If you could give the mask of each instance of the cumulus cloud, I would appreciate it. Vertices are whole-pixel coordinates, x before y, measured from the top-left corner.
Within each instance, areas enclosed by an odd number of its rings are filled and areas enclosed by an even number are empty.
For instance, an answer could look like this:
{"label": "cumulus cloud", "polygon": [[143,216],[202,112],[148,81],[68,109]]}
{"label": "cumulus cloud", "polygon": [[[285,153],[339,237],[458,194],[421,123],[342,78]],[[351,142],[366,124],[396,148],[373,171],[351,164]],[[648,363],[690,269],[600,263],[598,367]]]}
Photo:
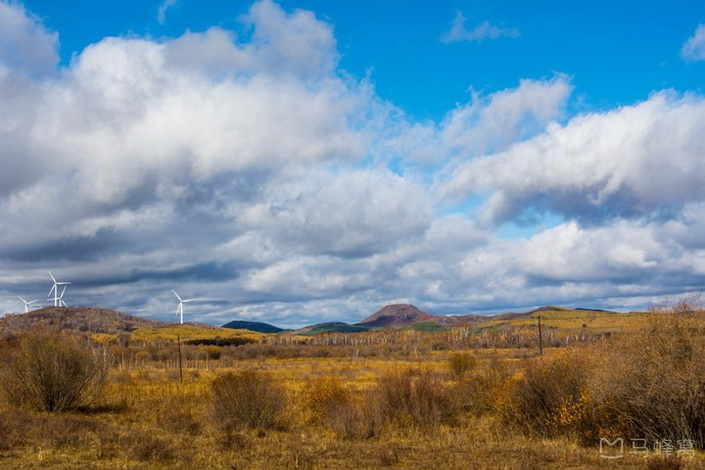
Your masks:
{"label": "cumulus cloud", "polygon": [[471,30],[466,29],[465,23],[466,19],[461,11],[457,11],[450,28],[441,38],[442,42],[447,44],[457,42],[469,41],[472,42],[482,42],[487,39],[494,40],[502,37],[515,38],[519,37],[521,32],[516,28],[507,28],[495,26],[486,21],[483,22]]}
{"label": "cumulus cloud", "polygon": [[567,76],[558,75],[552,78],[541,80],[521,80],[518,87],[498,91],[485,96],[473,91],[471,100],[448,112],[440,123],[410,123],[403,120],[390,127],[394,131],[385,133],[385,140],[378,144],[384,153],[398,155],[411,164],[435,164],[446,161],[450,158],[469,158],[504,150],[518,141],[526,140],[542,132],[548,124],[563,117],[565,106],[573,88]]}
{"label": "cumulus cloud", "polygon": [[705,60],[705,25],[699,24],[694,33],[683,45],[681,49],[681,56],[688,61],[698,61]]}
{"label": "cumulus cloud", "polygon": [[56,51],[58,46],[58,35],[49,31],[32,15],[19,4],[1,2],[0,7],[0,80],[6,73],[23,73],[35,78],[52,74],[58,62],[58,55]]}
{"label": "cumulus cloud", "polygon": [[685,203],[699,201],[705,197],[705,190],[700,183],[705,176],[705,164],[701,157],[705,142],[705,99],[693,96],[677,96],[672,93],[657,93],[644,102],[603,113],[593,113],[577,116],[564,125],[552,123],[545,132],[525,142],[515,144],[503,152],[464,162],[455,168],[444,190],[447,195],[463,196],[485,191],[492,194],[484,209],[487,219],[499,223],[529,215],[531,210],[548,210],[565,216],[586,220],[594,220],[620,216],[640,216],[677,210]]}
{"label": "cumulus cloud", "polygon": [[467,153],[499,152],[519,140],[523,140],[543,130],[546,125],[560,116],[567,99],[573,89],[566,76],[558,76],[547,80],[521,80],[517,88],[498,91],[485,98],[474,92],[470,103],[458,107],[446,116],[441,127],[442,137],[448,147]]}
{"label": "cumulus cloud", "polygon": [[[415,121],[377,95],[368,80],[355,81],[338,68],[339,55],[332,26],[304,10],[286,11],[270,0],[260,0],[240,19],[249,31],[242,40],[235,32],[216,27],[162,40],[134,36],[106,38],[87,47],[56,74],[58,36],[19,5],[0,1],[0,6],[0,128],[0,309],[17,310],[14,294],[48,293],[46,267],[73,283],[65,296],[69,304],[96,304],[163,319],[171,318],[176,307],[171,288],[189,297],[210,299],[190,309],[190,319],[220,323],[248,315],[288,327],[333,320],[357,321],[388,302],[412,302],[435,312],[462,313],[477,309],[520,308],[545,303],[628,305],[631,299],[689,290],[705,272],[705,243],[698,235],[705,227],[702,150],[705,103],[701,97],[660,92],[633,106],[567,118],[564,110],[574,88],[568,76],[521,80],[516,87],[487,94],[475,93],[438,122]],[[496,225],[541,217],[543,211],[557,215],[558,225],[522,238],[502,238]]]}

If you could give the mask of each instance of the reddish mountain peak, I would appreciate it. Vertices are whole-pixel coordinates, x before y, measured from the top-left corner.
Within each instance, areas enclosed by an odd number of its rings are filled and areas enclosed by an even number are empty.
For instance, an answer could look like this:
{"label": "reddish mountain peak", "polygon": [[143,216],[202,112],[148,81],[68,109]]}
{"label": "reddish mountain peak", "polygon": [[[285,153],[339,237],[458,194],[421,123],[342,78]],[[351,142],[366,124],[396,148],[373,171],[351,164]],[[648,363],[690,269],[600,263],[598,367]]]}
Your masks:
{"label": "reddish mountain peak", "polygon": [[388,327],[395,326],[400,327],[420,322],[431,321],[435,320],[440,316],[424,312],[413,305],[407,304],[395,304],[388,305],[365,319],[359,323],[367,326]]}

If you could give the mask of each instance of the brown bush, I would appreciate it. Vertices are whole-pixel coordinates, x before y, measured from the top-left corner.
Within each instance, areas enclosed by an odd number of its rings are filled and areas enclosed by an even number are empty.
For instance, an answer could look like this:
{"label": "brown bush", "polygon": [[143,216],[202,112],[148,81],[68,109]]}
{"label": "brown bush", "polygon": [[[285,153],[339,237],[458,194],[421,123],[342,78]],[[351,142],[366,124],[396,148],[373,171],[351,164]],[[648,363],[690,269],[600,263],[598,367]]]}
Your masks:
{"label": "brown bush", "polygon": [[370,437],[374,434],[360,402],[354,394],[343,386],[342,382],[336,377],[325,376],[315,381],[308,388],[306,401],[311,413],[311,421],[324,425],[335,432],[337,436],[346,439]]}
{"label": "brown bush", "polygon": [[24,335],[18,343],[5,350],[0,368],[0,389],[10,404],[39,411],[59,412],[73,410],[93,403],[102,389],[106,378],[108,361],[104,351],[92,346],[85,338],[40,332]]}
{"label": "brown bush", "polygon": [[662,439],[691,440],[697,449],[705,449],[705,318],[699,313],[689,313],[687,308],[679,303],[671,314],[660,313],[652,315],[638,332],[613,343],[603,354],[593,381],[594,397],[596,404],[596,416],[600,428],[611,430],[626,437],[645,438],[656,441]]}
{"label": "brown bush", "polygon": [[351,393],[345,388],[339,378],[330,376],[326,376],[313,381],[308,387],[305,401],[311,412],[311,421],[319,423],[326,423],[331,414],[335,414],[339,407],[344,406],[352,401]]}
{"label": "brown bush", "polygon": [[457,389],[445,382],[440,374],[427,370],[408,369],[400,372],[395,372],[382,376],[375,387],[371,391],[368,400],[369,406],[372,413],[368,418],[373,426],[378,427],[387,422],[396,422],[421,426],[432,426],[444,423],[451,423],[457,418],[461,408],[461,401],[456,393]]}
{"label": "brown bush", "polygon": [[495,359],[483,367],[477,367],[470,373],[465,375],[459,380],[457,386],[457,392],[461,398],[463,410],[477,416],[491,413],[497,410],[499,403],[503,398],[503,394],[506,390],[510,375],[507,369],[502,361]]}
{"label": "brown bush", "polygon": [[514,382],[510,388],[500,410],[501,416],[505,422],[518,428],[528,434],[549,437],[562,433],[574,432],[585,426],[589,412],[590,403],[589,399],[588,378],[590,367],[587,359],[578,351],[567,351],[555,357],[538,357],[529,361],[522,377]]}
{"label": "brown bush", "polygon": [[211,384],[213,417],[216,423],[224,430],[248,428],[274,429],[286,427],[284,412],[287,406],[287,398],[285,389],[269,375],[263,372],[248,369],[235,372],[228,372],[213,380]]}
{"label": "brown bush", "polygon": [[457,352],[450,354],[448,362],[452,375],[456,378],[460,379],[470,373],[476,365],[476,360],[472,354],[465,352]]}

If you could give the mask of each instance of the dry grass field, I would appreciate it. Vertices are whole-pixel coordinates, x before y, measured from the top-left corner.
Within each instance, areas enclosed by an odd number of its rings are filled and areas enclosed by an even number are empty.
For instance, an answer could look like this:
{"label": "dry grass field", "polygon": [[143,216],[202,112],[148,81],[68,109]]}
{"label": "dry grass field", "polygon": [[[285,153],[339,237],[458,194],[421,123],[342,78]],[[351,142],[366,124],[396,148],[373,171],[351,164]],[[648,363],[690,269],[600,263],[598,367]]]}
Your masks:
{"label": "dry grass field", "polygon": [[[97,334],[80,336],[53,332],[17,335],[0,343],[3,361],[0,371],[0,468],[95,469],[207,468],[224,469],[288,468],[313,469],[441,468],[474,469],[705,468],[705,314],[699,310],[674,308],[666,312],[627,316],[566,310],[540,313],[546,329],[554,331],[555,341],[538,357],[533,318],[523,317],[504,323],[435,333],[409,332],[338,334],[309,338],[238,331],[210,330],[190,326],[135,330],[128,335]],[[218,345],[205,340],[247,339]],[[79,393],[73,402],[61,398],[69,393]],[[625,449],[609,446],[621,438]],[[80,391],[68,385],[86,384]]]}

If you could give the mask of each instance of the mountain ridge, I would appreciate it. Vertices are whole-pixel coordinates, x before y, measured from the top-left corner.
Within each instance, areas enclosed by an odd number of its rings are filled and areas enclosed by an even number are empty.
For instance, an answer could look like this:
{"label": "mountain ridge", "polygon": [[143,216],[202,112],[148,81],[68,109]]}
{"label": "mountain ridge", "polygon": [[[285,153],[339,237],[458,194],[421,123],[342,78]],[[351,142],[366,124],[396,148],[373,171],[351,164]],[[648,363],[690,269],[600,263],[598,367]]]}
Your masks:
{"label": "mountain ridge", "polygon": [[263,333],[278,333],[283,332],[288,330],[272,325],[268,323],[253,321],[238,320],[234,320],[222,325],[222,328],[241,329]]}
{"label": "mountain ridge", "polygon": [[[573,309],[555,306],[540,307],[524,313],[510,312],[491,315],[445,315],[428,313],[411,304],[389,304],[357,323],[331,322],[310,325],[293,331],[262,322],[235,320],[227,323],[221,327],[209,324],[189,322],[184,325],[215,330],[222,328],[239,329],[268,334],[289,333],[307,335],[314,335],[324,333],[354,333],[377,330],[413,328],[423,331],[438,331],[456,325],[471,325],[486,322],[505,322],[517,320],[529,319],[534,315],[575,311],[586,312],[617,313],[608,311],[579,308]],[[98,307],[47,307],[26,313],[7,314],[0,318],[0,338],[31,329],[44,328],[55,330],[72,330],[83,333],[102,333],[115,334],[130,333],[138,329],[155,329],[179,327],[180,323],[148,319],[109,309]]]}
{"label": "mountain ridge", "polygon": [[[40,328],[52,330],[72,330],[84,333],[103,333],[112,334],[129,333],[139,328],[165,328],[179,325],[175,322],[168,322],[149,319],[132,315],[115,310],[98,307],[46,307],[26,313],[7,314],[0,318],[0,338],[24,331]],[[188,324],[210,329],[216,326],[198,323],[190,323]]]}

